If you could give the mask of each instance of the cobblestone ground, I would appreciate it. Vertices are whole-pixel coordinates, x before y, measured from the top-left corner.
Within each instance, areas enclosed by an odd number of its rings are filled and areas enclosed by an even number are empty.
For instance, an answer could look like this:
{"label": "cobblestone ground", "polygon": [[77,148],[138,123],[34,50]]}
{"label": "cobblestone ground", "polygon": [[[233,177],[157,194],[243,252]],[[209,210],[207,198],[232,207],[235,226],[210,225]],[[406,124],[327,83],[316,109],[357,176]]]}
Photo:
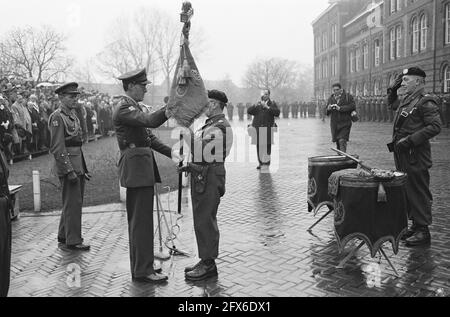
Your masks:
{"label": "cobblestone ground", "polygon": [[[89,253],[67,253],[57,248],[56,237],[59,212],[42,215],[24,214],[13,225],[13,258],[10,296],[171,296],[175,297],[230,296],[256,297],[351,296],[445,296],[450,294],[450,236],[448,207],[450,203],[450,171],[449,158],[450,132],[447,128],[433,142],[434,166],[432,170],[432,191],[434,195],[434,223],[431,229],[433,242],[429,249],[409,249],[402,245],[397,256],[387,244],[385,250],[400,274],[396,278],[384,259],[380,262],[381,272],[379,281],[369,282],[368,265],[379,262],[379,257],[371,259],[366,247],[362,248],[343,270],[335,268],[345,254],[339,254],[333,231],[333,217],[327,217],[310,235],[306,230],[314,221],[313,215],[307,212],[307,188],[308,156],[332,154],[328,124],[316,119],[279,119],[279,139],[273,153],[280,154],[279,160],[274,159],[271,173],[260,174],[255,168],[254,148],[250,147],[248,163],[242,158],[245,146],[243,141],[233,156],[242,162],[228,162],[227,193],[221,202],[218,219],[221,232],[220,257],[218,261],[219,277],[192,284],[184,280],[184,266],[197,261],[190,205],[186,197],[183,203],[183,218],[178,220],[176,247],[191,256],[175,256],[162,263],[163,269],[169,276],[169,283],[157,286],[133,283],[129,271],[127,223],[123,204],[86,208],[83,217],[84,238],[92,245]],[[353,128],[349,152],[358,154],[369,166],[393,169],[393,159],[386,149],[392,129],[390,123],[356,123]],[[80,287],[69,282],[74,269],[70,264],[78,264],[81,274]],[[163,209],[176,209],[175,194],[168,198],[162,195]],[[235,130],[245,134],[246,123],[235,123]],[[168,222],[177,220],[174,212],[164,212]]]}

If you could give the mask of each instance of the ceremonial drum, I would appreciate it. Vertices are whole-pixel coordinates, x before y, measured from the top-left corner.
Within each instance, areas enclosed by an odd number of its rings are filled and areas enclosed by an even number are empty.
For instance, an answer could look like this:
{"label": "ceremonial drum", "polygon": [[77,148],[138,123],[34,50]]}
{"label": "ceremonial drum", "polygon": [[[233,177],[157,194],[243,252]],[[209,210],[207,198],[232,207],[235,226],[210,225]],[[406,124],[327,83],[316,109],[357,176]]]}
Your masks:
{"label": "ceremonial drum", "polygon": [[308,159],[308,176],[309,180],[308,185],[308,208],[309,212],[314,210],[316,214],[317,212],[316,208],[323,203],[327,203],[332,204],[332,200],[328,193],[328,179],[332,173],[345,169],[355,168],[357,167],[357,163],[347,157],[336,155],[338,156],[327,156],[313,157]]}
{"label": "ceremonial drum", "polygon": [[344,250],[346,244],[353,239],[357,238],[365,242],[369,249],[373,258],[387,240],[391,243],[395,254],[397,255],[400,238],[407,229],[407,202],[405,185],[407,177],[405,173],[392,172],[390,177],[380,178],[362,170],[349,169],[333,173],[329,180],[329,194],[333,197],[335,217],[334,221],[335,233],[340,253]]}

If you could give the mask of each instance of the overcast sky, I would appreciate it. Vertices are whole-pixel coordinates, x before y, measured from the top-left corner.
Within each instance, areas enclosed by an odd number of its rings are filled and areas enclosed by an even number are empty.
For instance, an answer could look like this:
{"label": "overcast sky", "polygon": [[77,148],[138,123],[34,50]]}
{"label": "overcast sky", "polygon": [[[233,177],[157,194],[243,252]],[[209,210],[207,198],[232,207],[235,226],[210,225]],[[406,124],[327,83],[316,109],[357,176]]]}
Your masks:
{"label": "overcast sky", "polygon": [[[313,38],[311,22],[328,6],[328,0],[191,0],[195,12],[192,28],[202,27],[205,35],[207,49],[197,61],[202,77],[211,80],[221,80],[228,74],[238,85],[247,67],[255,58],[280,57],[298,61],[304,64],[313,64]],[[2,4],[2,16],[0,20],[0,33],[16,26],[50,24],[70,36],[67,45],[68,51],[80,63],[90,59],[104,48],[107,29],[118,16],[130,13],[143,6],[155,7],[168,12],[178,22],[182,0],[70,0],[66,1],[56,0],[4,0]]]}

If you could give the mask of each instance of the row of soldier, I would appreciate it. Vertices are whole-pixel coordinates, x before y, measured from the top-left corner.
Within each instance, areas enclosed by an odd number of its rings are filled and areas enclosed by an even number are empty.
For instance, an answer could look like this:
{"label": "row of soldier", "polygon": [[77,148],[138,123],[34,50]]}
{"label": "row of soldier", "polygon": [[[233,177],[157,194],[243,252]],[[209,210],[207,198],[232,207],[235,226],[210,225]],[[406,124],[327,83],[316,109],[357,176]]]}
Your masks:
{"label": "row of soldier", "polygon": [[[281,102],[278,106],[281,112],[283,118],[299,118],[299,116],[303,118],[311,117],[316,117],[316,110],[317,106],[316,102],[295,102],[291,103],[285,102]],[[252,116],[248,113],[248,109],[255,105],[251,103],[239,103],[235,106],[230,102],[227,106],[227,115],[229,120],[233,121],[235,113],[235,108],[237,108],[238,121],[244,121],[246,114],[248,122],[252,120]]]}

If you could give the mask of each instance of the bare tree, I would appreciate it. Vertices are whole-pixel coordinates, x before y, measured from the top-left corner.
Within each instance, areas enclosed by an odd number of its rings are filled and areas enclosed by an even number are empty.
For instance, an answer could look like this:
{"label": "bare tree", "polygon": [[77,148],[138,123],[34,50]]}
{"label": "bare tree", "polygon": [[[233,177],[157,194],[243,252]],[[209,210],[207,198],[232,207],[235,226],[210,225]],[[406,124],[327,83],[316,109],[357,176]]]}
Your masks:
{"label": "bare tree", "polygon": [[94,88],[94,84],[98,82],[97,81],[94,73],[95,65],[95,61],[91,59],[90,59],[79,65],[72,71],[72,75],[75,79],[77,81],[85,84],[89,87],[86,87],[90,89]]}
{"label": "bare tree", "polygon": [[268,89],[272,90],[289,86],[294,82],[297,75],[296,71],[297,63],[286,59],[274,58],[262,60],[256,61],[249,66],[244,76],[243,81],[247,88]]}
{"label": "bare tree", "polygon": [[64,44],[66,37],[49,26],[43,26],[40,28],[27,27],[23,28],[15,28],[8,32],[0,44],[1,49],[2,59],[7,62],[12,63],[15,73],[34,78],[36,82],[46,81],[56,79],[64,76],[73,64],[73,59],[67,56]]}
{"label": "bare tree", "polygon": [[[180,51],[182,23],[176,23],[171,19],[169,15],[163,12],[160,12],[160,24],[158,30],[158,39],[156,49],[166,85],[167,93],[168,95],[170,93],[171,81],[175,68],[177,64]],[[190,36],[189,43],[191,50],[195,52],[196,59],[198,60],[200,54],[203,52],[205,40],[203,29],[195,28],[191,30],[192,35]]]}
{"label": "bare tree", "polygon": [[[154,8],[150,8],[142,7],[131,15],[127,17],[119,17],[113,24],[108,32],[109,36],[108,43],[102,52],[98,55],[99,67],[100,72],[110,78],[115,78],[120,74],[142,67],[146,67],[150,78],[154,81],[162,75],[166,84],[167,94],[169,94],[173,74],[178,61],[181,37],[182,24],[175,20],[168,14],[164,11]],[[194,28],[191,33],[190,47],[199,55],[204,48],[204,34],[202,29]]]}
{"label": "bare tree", "polygon": [[135,12],[132,16],[126,17],[120,17],[114,22],[109,31],[109,42],[103,51],[98,55],[99,69],[104,75],[111,78],[115,78],[122,73],[127,72],[140,67],[146,67],[149,74],[152,75],[159,71],[157,64],[158,59],[156,51],[156,45],[158,38],[158,29],[160,22],[160,15],[158,11],[141,9]]}

